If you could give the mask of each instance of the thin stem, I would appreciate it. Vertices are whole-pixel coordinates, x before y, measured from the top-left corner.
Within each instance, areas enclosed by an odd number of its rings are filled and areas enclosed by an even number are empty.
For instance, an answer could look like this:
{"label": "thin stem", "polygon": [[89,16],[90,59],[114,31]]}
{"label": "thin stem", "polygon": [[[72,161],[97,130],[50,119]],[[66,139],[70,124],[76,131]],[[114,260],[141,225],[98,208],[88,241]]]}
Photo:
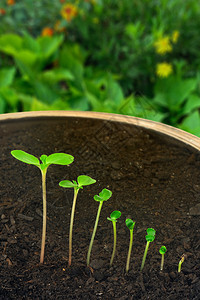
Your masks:
{"label": "thin stem", "polygon": [[129,270],[130,260],[131,255],[133,240],[133,229],[130,229],[130,236],[129,249],[127,259],[126,268],[126,272],[127,274]]}
{"label": "thin stem", "polygon": [[69,256],[68,263],[69,267],[71,265],[72,255],[72,235],[73,227],[74,217],[75,211],[76,201],[79,189],[74,188],[74,195],[72,208],[71,213],[70,227],[69,238]]}
{"label": "thin stem", "polygon": [[144,266],[147,254],[150,242],[148,240],[146,245],[144,254],[141,266],[141,270],[140,268],[141,272]]}
{"label": "thin stem", "polygon": [[110,262],[110,265],[111,267],[114,259],[116,248],[117,237],[116,232],[116,221],[112,221],[113,227],[113,235],[114,239],[113,246],[113,250]]}
{"label": "thin stem", "polygon": [[45,243],[46,235],[46,217],[47,213],[46,204],[46,176],[47,168],[43,170],[41,170],[42,176],[42,186],[43,202],[43,224],[42,235],[41,248],[40,259],[40,263],[43,264],[44,260]]}
{"label": "thin stem", "polygon": [[163,270],[164,262],[164,254],[162,254],[161,263],[160,271],[161,270],[162,271]]}
{"label": "thin stem", "polygon": [[103,201],[100,201],[98,210],[95,223],[91,239],[88,251],[87,258],[87,266],[89,266],[90,262],[90,257],[93,244],[97,228],[100,215],[101,210],[103,203]]}

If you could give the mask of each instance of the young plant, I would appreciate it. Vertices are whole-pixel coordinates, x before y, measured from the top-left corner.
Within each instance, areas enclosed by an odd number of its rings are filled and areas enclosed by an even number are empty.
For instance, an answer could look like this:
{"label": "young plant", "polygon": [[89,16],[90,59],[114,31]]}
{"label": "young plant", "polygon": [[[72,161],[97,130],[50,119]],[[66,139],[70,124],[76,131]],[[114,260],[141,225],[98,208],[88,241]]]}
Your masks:
{"label": "young plant", "polygon": [[90,243],[87,256],[87,266],[89,266],[90,262],[90,257],[93,244],[97,228],[99,219],[102,206],[104,201],[106,201],[112,196],[112,192],[109,190],[105,188],[99,194],[94,196],[94,200],[99,202],[99,206],[98,210],[94,227]]}
{"label": "young plant", "polygon": [[133,240],[133,230],[135,225],[135,221],[134,223],[131,219],[126,219],[125,224],[126,222],[126,225],[129,229],[130,233],[130,237],[129,248],[127,259],[126,268],[126,272],[127,274],[129,270],[130,260],[131,255]]}
{"label": "young plant", "polygon": [[43,220],[42,239],[41,246],[40,261],[41,265],[44,261],[45,242],[46,236],[46,185],[46,175],[48,167],[52,164],[63,165],[68,165],[72,163],[74,159],[74,157],[68,154],[62,153],[55,153],[48,156],[46,155],[41,155],[40,160],[36,157],[21,150],[14,150],[12,151],[11,152],[12,156],[21,161],[25,163],[37,166],[40,169],[42,177],[42,183],[43,205]]}
{"label": "young plant", "polygon": [[109,215],[111,216],[106,218],[110,221],[112,221],[113,227],[113,233],[114,239],[113,246],[113,250],[110,262],[110,266],[112,266],[112,265],[114,258],[116,250],[117,235],[116,230],[116,225],[117,219],[121,217],[121,212],[119,211],[114,211]]}
{"label": "young plant", "polygon": [[155,235],[156,231],[152,228],[148,228],[147,231],[147,235],[145,237],[147,242],[143,258],[140,270],[142,271],[144,266],[148,250],[150,242],[154,241],[155,237]]}
{"label": "young plant", "polygon": [[178,272],[180,273],[181,272],[181,268],[182,264],[184,261],[186,257],[187,256],[183,254],[179,262],[178,267]]}
{"label": "young plant", "polygon": [[83,186],[91,185],[97,181],[88,176],[84,175],[80,175],[77,179],[77,183],[75,180],[71,181],[67,180],[62,181],[58,184],[62,187],[67,188],[74,188],[74,192],[73,203],[71,213],[70,227],[69,238],[69,256],[68,263],[69,267],[71,265],[72,255],[72,235],[74,218],[76,202],[77,196],[80,189],[83,189]]}
{"label": "young plant", "polygon": [[160,250],[159,251],[160,254],[162,255],[161,262],[160,270],[162,271],[163,270],[164,262],[164,256],[167,250],[168,249],[164,246],[161,246]]}

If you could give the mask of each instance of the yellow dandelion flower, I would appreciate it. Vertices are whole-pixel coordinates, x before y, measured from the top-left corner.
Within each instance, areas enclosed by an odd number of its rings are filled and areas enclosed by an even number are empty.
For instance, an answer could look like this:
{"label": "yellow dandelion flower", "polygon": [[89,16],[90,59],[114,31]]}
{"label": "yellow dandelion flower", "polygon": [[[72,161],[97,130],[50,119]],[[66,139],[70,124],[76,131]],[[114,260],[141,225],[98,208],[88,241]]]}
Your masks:
{"label": "yellow dandelion flower", "polygon": [[157,64],[156,69],[156,74],[160,77],[165,78],[169,76],[173,71],[172,66],[171,64],[165,62]]}
{"label": "yellow dandelion flower", "polygon": [[69,3],[65,5],[62,8],[61,13],[62,17],[68,21],[69,23],[75,16],[76,18],[76,16],[78,12],[77,7],[74,5]]}
{"label": "yellow dandelion flower", "polygon": [[172,47],[170,41],[170,39],[167,35],[166,37],[160,38],[154,43],[154,47],[156,48],[156,52],[161,55],[163,55],[168,52],[171,52],[172,51]]}
{"label": "yellow dandelion flower", "polygon": [[171,38],[172,42],[175,43],[176,43],[178,39],[180,34],[179,31],[175,30],[177,31],[173,31]]}

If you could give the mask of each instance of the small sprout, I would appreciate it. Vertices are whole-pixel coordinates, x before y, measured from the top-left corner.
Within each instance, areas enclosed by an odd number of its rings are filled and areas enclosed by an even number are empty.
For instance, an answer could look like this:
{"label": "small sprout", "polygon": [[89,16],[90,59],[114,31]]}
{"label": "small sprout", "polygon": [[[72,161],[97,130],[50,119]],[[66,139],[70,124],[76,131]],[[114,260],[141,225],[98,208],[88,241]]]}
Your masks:
{"label": "small sprout", "polygon": [[153,242],[155,238],[155,235],[156,231],[152,228],[148,228],[147,231],[147,235],[145,237],[147,242],[143,258],[141,266],[141,269],[140,270],[142,271],[144,266],[148,250],[150,242]]}
{"label": "small sprout", "polygon": [[160,250],[159,251],[159,252],[162,256],[161,261],[161,265],[160,270],[162,271],[163,270],[164,262],[164,256],[167,250],[168,249],[164,246],[161,246]]}
{"label": "small sprout", "polygon": [[43,224],[42,237],[41,248],[40,259],[40,263],[43,263],[44,261],[45,242],[46,236],[46,175],[48,167],[52,164],[63,165],[68,165],[72,163],[74,159],[74,157],[68,154],[62,153],[55,153],[48,156],[43,154],[40,158],[40,160],[34,156],[25,152],[21,150],[14,150],[12,151],[11,152],[12,156],[21,161],[25,163],[37,166],[40,170],[42,175],[42,183],[43,205]]}
{"label": "small sprout", "polygon": [[83,189],[83,186],[91,185],[97,181],[88,176],[84,175],[80,175],[77,179],[77,182],[73,180],[74,181],[65,180],[60,182],[59,184],[61,187],[68,188],[74,188],[74,195],[72,208],[71,213],[70,227],[69,238],[69,256],[68,263],[69,267],[71,265],[72,253],[72,235],[74,218],[76,202],[77,197],[79,189]]}
{"label": "small sprout", "polygon": [[89,266],[90,262],[90,257],[93,244],[97,228],[99,219],[102,206],[104,201],[106,201],[112,196],[112,192],[109,190],[105,188],[99,194],[94,196],[94,200],[99,202],[99,206],[98,210],[94,227],[90,243],[87,256],[87,266]]}
{"label": "small sprout", "polygon": [[181,272],[181,268],[182,264],[186,258],[186,256],[184,253],[181,257],[181,258],[178,265],[178,272],[180,273]]}
{"label": "small sprout", "polygon": [[126,273],[128,273],[129,269],[130,262],[130,258],[132,249],[133,239],[133,230],[135,225],[135,221],[134,223],[131,219],[126,219],[125,224],[126,222],[126,225],[129,229],[130,233],[130,237],[129,248],[127,259],[126,268]]}
{"label": "small sprout", "polygon": [[110,266],[112,266],[112,265],[114,258],[116,250],[117,235],[116,230],[116,225],[117,219],[121,217],[121,212],[119,211],[114,211],[109,215],[111,216],[106,218],[110,221],[112,221],[113,227],[114,242],[113,243],[113,250],[110,262]]}

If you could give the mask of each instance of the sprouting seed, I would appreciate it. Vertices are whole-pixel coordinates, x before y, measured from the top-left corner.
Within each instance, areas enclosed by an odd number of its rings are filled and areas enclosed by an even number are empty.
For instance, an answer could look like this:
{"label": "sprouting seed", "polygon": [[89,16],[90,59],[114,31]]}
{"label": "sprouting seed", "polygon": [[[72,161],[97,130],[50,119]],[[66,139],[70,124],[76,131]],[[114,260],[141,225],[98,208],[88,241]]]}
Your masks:
{"label": "sprouting seed", "polygon": [[115,256],[116,248],[117,238],[116,225],[117,219],[121,217],[121,212],[119,211],[114,211],[109,215],[111,216],[106,218],[110,221],[112,221],[113,227],[113,235],[114,239],[113,244],[113,250],[110,262],[110,265],[111,267]]}
{"label": "sprouting seed", "polygon": [[161,264],[160,269],[162,272],[164,265],[164,256],[167,250],[168,249],[164,246],[161,246],[160,251],[159,249],[159,253],[163,256],[161,258]]}
{"label": "sprouting seed", "polygon": [[74,218],[76,202],[77,196],[80,189],[83,189],[83,186],[91,185],[97,181],[88,176],[84,175],[80,175],[77,179],[77,182],[73,180],[74,181],[65,180],[60,182],[59,184],[61,187],[68,188],[74,188],[74,192],[73,203],[71,213],[70,227],[69,238],[69,256],[68,263],[69,267],[71,265],[72,255],[72,235]]}
{"label": "sprouting seed", "polygon": [[180,273],[181,272],[181,268],[182,264],[184,261],[186,257],[186,256],[184,253],[181,257],[181,258],[178,265],[178,272]]}
{"label": "sprouting seed", "polygon": [[87,266],[89,266],[90,262],[90,257],[93,244],[97,228],[99,219],[102,206],[104,201],[107,201],[112,196],[112,192],[109,190],[105,188],[99,194],[94,196],[94,200],[99,202],[99,206],[98,210],[94,227],[90,243],[87,255]]}
{"label": "sprouting seed", "polygon": [[145,237],[147,242],[146,245],[144,254],[140,270],[142,271],[144,267],[145,262],[148,250],[150,242],[154,241],[155,237],[155,235],[156,231],[152,228],[148,228],[147,231],[147,235]]}
{"label": "sprouting seed", "polygon": [[134,223],[131,219],[126,219],[126,222],[125,220],[126,225],[129,229],[130,233],[130,238],[129,247],[127,259],[126,268],[126,272],[127,274],[129,270],[130,260],[131,255],[133,240],[133,230],[135,225],[135,221]]}
{"label": "sprouting seed", "polygon": [[21,161],[27,164],[35,165],[36,166],[40,169],[42,176],[42,183],[43,205],[43,222],[42,237],[41,248],[40,259],[40,263],[43,263],[44,261],[45,242],[46,236],[46,214],[47,216],[46,207],[46,175],[48,167],[52,164],[63,165],[68,165],[72,163],[74,159],[74,157],[68,154],[62,153],[55,153],[48,156],[43,154],[40,158],[40,160],[36,157],[21,150],[14,150],[12,151],[11,152],[12,156]]}

